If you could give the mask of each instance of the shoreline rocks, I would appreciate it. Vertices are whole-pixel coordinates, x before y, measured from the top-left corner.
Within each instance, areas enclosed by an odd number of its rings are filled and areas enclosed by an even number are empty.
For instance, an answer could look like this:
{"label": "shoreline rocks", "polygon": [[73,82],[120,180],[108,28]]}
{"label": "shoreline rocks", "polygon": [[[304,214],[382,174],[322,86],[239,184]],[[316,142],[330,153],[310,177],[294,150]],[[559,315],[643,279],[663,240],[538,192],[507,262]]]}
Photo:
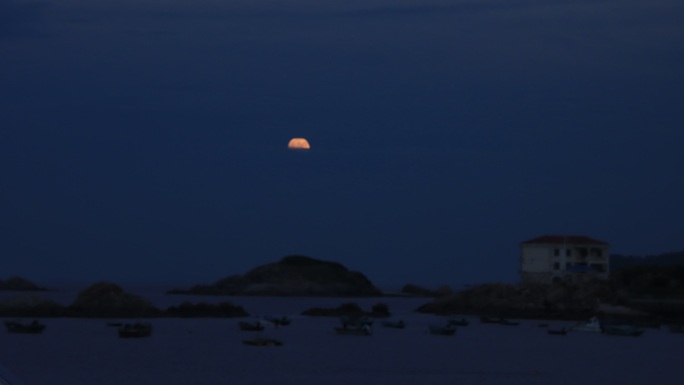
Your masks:
{"label": "shoreline rocks", "polygon": [[0,303],[0,316],[7,317],[64,317],[67,313],[66,307],[51,300],[38,296],[29,296],[27,297],[19,297],[3,299]]}
{"label": "shoreline rocks", "polygon": [[583,320],[596,316],[618,319],[643,319],[660,320],[681,318],[682,314],[672,317],[664,317],[664,313],[643,311],[636,306],[630,306],[632,302],[624,291],[606,281],[594,281],[579,284],[563,283],[546,284],[536,283],[502,284],[482,284],[448,296],[440,297],[417,308],[415,312],[442,315],[469,314],[474,315],[526,319],[569,320]]}
{"label": "shoreline rocks", "polygon": [[402,295],[412,296],[433,297],[440,297],[450,295],[454,293],[449,287],[444,285],[439,287],[435,290],[430,289],[417,285],[409,283],[403,286],[401,290]]}
{"label": "shoreline rocks", "polygon": [[[429,313],[439,315],[465,314],[497,317],[558,320],[582,320],[598,316],[684,323],[684,267],[650,267],[625,269],[614,273],[609,280],[597,280],[578,283],[562,282],[548,284],[525,282],[514,284],[489,283],[470,287],[454,293],[446,285],[433,291],[410,283],[404,286],[400,294],[381,293],[362,273],[350,271],[340,264],[301,256],[288,256],[277,262],[260,266],[243,275],[229,276],[212,285],[197,285],[189,290],[167,292],[194,295],[213,295],[331,297],[341,298],[380,297],[431,297],[432,301],[415,308],[416,313]],[[98,282],[82,290],[71,304],[66,306],[36,295],[0,299],[0,317],[101,317],[130,318],[153,317],[242,317],[250,315],[243,309],[228,302],[217,304],[185,302],[162,311],[140,296],[128,293],[114,283]],[[338,308],[311,308],[302,314],[316,316],[336,316],[354,314],[378,317],[390,316],[386,305],[379,303],[368,313],[352,303],[348,303]],[[13,277],[2,282],[5,288],[21,291],[46,290],[21,277]]]}
{"label": "shoreline rocks", "polygon": [[454,294],[436,299],[432,302],[419,307],[416,311],[422,313],[432,313],[441,315],[460,314],[473,314],[490,315],[519,318],[540,318],[544,319],[565,318],[574,318],[583,319],[594,314],[597,310],[599,285],[589,288],[584,285],[544,284],[523,283],[519,284],[487,284],[476,286]]}

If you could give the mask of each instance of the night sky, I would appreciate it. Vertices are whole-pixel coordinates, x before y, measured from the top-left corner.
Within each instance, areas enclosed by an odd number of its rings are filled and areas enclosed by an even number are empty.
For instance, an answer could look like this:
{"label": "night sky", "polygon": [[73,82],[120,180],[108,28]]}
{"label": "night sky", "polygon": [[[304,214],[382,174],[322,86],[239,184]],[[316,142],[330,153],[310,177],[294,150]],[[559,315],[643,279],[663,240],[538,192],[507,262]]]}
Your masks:
{"label": "night sky", "polygon": [[[682,0],[422,0],[318,1],[232,0],[166,1],[140,0],[0,0],[0,280],[19,274],[36,282],[83,281],[207,283],[295,253],[338,262],[367,275],[376,285],[414,283],[429,285],[517,281],[519,242],[545,234],[585,235],[611,243],[613,254],[648,255],[684,250],[684,7]],[[310,151],[288,151],[287,142],[295,136],[309,139]]]}

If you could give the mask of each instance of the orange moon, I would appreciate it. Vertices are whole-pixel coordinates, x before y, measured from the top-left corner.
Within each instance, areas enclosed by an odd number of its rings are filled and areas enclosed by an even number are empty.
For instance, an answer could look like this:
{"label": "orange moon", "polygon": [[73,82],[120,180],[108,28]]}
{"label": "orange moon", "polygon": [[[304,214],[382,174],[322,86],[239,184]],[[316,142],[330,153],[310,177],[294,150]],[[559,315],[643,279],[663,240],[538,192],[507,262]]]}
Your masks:
{"label": "orange moon", "polygon": [[308,141],[306,139],[302,138],[294,138],[289,141],[288,146],[289,149],[295,149],[306,150],[310,149],[310,145]]}

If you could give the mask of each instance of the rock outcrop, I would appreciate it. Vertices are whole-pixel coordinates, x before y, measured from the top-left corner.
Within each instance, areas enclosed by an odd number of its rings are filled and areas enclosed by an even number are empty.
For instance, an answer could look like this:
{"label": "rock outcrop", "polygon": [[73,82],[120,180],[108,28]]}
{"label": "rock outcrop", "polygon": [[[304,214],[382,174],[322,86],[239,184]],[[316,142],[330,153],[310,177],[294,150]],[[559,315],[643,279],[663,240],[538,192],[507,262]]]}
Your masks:
{"label": "rock outcrop", "polygon": [[67,315],[67,311],[65,307],[52,300],[37,296],[29,296],[25,297],[20,297],[3,299],[0,303],[0,316],[11,317],[62,317]]}
{"label": "rock outcrop", "polygon": [[603,302],[614,302],[618,293],[606,283],[601,282],[578,284],[535,284],[531,283],[511,284],[489,284],[481,285],[447,296],[439,298],[416,309],[418,312],[444,315],[453,314],[468,314],[491,315],[520,318],[565,319],[584,319],[596,314],[599,310],[599,305]]}
{"label": "rock outcrop", "polygon": [[412,284],[407,284],[402,287],[401,294],[411,296],[437,297],[453,294],[453,291],[449,287],[445,285],[440,287],[435,290],[429,289],[418,285]]}
{"label": "rock outcrop", "polygon": [[68,308],[70,316],[81,317],[155,317],[161,315],[161,311],[154,306],[148,301],[137,295],[125,292],[121,287],[113,283],[105,282],[99,282],[88,287],[80,292],[72,304]]}
{"label": "rock outcrop", "polygon": [[245,274],[226,277],[211,285],[197,285],[187,290],[174,290],[169,293],[176,294],[200,294],[272,296],[320,296],[359,297],[378,296],[382,294],[363,273],[351,271],[339,263],[319,260],[303,256],[287,256],[277,262],[256,267]]}

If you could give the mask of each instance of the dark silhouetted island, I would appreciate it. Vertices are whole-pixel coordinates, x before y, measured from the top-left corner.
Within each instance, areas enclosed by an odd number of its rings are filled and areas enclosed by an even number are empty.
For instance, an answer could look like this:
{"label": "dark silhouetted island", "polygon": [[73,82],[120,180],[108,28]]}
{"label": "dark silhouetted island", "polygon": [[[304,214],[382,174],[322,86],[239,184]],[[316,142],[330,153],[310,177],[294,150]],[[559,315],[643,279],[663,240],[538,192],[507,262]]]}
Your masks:
{"label": "dark silhouetted island", "polygon": [[190,317],[245,317],[250,315],[242,307],[226,302],[215,304],[185,302],[177,306],[172,306],[165,310],[160,310],[147,300],[137,295],[124,291],[119,285],[109,282],[97,282],[80,291],[75,300],[67,307],[52,300],[36,296],[5,298],[0,301],[0,316],[7,317],[65,317],[88,318],[113,318]]}
{"label": "dark silhouetted island", "polygon": [[284,257],[280,261],[256,267],[243,275],[230,276],[222,279],[211,285],[196,285],[187,290],[175,289],[170,291],[171,294],[228,295],[257,296],[315,296],[338,297],[358,297],[381,296],[381,291],[365,276],[359,272],[351,271],[339,263],[319,260],[304,256],[293,255]]}
{"label": "dark silhouetted island", "polygon": [[5,317],[63,317],[67,315],[66,308],[62,305],[52,300],[38,296],[33,295],[26,297],[5,298],[0,301],[0,316]]}
{"label": "dark silhouetted island", "polygon": [[[462,291],[454,292],[447,287],[429,290],[416,285],[406,285],[402,290],[401,296],[431,296],[433,300],[420,306],[416,312],[443,315],[466,314],[511,318],[552,319],[588,319],[593,316],[620,318],[627,318],[633,321],[676,324],[684,324],[684,254],[677,252],[660,264],[660,259],[632,258],[623,266],[611,272],[609,280],[590,280],[582,282],[559,282],[548,284],[525,282],[514,284],[491,283],[474,286]],[[285,257],[279,261],[254,268],[244,275],[224,278],[212,285],[197,285],[187,290],[174,290],[170,293],[208,295],[358,297],[385,296],[362,273],[350,271],[341,264],[297,255]],[[140,296],[126,292],[116,284],[108,282],[98,282],[82,290],[71,304],[66,306],[34,294],[0,299],[0,317],[112,317],[121,318],[166,317],[244,317],[250,315],[241,307],[225,301],[217,304],[185,302],[162,311]],[[355,316],[390,317],[389,309],[382,303],[375,304],[370,312],[363,311],[354,303],[347,303],[335,308],[311,308],[301,314],[311,316]],[[22,278],[14,277],[1,282],[3,290],[46,290]]]}
{"label": "dark silhouetted island", "polygon": [[162,312],[146,300],[137,295],[125,292],[121,287],[116,284],[108,282],[98,282],[81,291],[73,302],[68,308],[68,315],[75,317],[155,317],[162,315]]}

